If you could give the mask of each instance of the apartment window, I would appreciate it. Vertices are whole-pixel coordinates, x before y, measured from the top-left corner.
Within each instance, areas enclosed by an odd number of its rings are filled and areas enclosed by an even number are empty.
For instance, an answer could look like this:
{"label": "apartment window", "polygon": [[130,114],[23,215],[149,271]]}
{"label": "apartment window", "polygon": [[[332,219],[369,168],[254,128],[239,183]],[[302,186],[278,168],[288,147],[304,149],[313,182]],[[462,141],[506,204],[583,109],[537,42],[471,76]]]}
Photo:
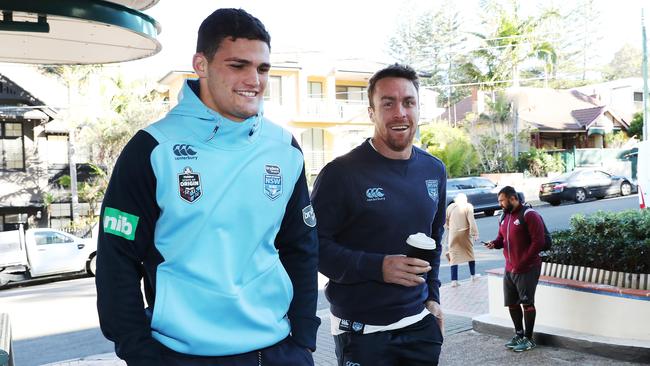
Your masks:
{"label": "apartment window", "polygon": [[367,92],[365,87],[348,86],[338,85],[336,87],[336,100],[346,100],[352,102],[365,102],[367,99]]}
{"label": "apartment window", "polygon": [[50,206],[50,214],[52,218],[54,218],[67,217],[67,218],[71,217],[71,210],[70,203],[52,203]]}
{"label": "apartment window", "polygon": [[633,92],[634,96],[633,97],[635,102],[642,102],[643,100],[643,93],[641,92]]}
{"label": "apartment window", "polygon": [[16,122],[0,122],[0,169],[9,170],[20,170],[24,169],[24,140],[23,136],[22,123]]}
{"label": "apartment window", "polygon": [[308,82],[308,92],[309,98],[318,99],[323,99],[323,83],[321,82]]}
{"label": "apartment window", "polygon": [[324,147],[324,133],[323,129],[315,128],[311,128],[301,133],[301,144],[305,157],[306,164],[309,171],[314,172],[320,171],[325,164]]}
{"label": "apartment window", "polygon": [[281,76],[269,76],[267,85],[264,96],[264,101],[268,102],[281,105],[282,103],[282,93]]}

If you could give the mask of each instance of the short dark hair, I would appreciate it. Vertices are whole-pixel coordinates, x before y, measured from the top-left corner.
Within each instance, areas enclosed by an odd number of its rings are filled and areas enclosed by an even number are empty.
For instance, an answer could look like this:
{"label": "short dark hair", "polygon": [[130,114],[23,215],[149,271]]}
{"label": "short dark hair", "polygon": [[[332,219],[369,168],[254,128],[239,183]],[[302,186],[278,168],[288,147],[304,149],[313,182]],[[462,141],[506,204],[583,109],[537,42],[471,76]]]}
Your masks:
{"label": "short dark hair", "polygon": [[384,68],[378,71],[370,78],[368,88],[368,95],[369,103],[370,107],[374,108],[373,101],[373,96],[375,91],[376,83],[380,80],[384,78],[391,77],[403,78],[411,81],[415,87],[416,91],[419,91],[419,81],[418,76],[415,70],[409,66],[396,63]]}
{"label": "short dark hair", "polygon": [[201,53],[206,57],[208,61],[211,61],[222,42],[225,38],[230,37],[233,41],[239,38],[244,38],[250,40],[259,40],[265,42],[270,50],[270,36],[261,21],[242,9],[226,8],[222,8],[215,11],[203,20],[199,28],[198,33],[196,52]]}
{"label": "short dark hair", "polygon": [[505,194],[506,196],[506,198],[515,197],[519,202],[520,198],[515,189],[511,186],[505,186],[499,191],[498,196],[502,195],[500,194]]}

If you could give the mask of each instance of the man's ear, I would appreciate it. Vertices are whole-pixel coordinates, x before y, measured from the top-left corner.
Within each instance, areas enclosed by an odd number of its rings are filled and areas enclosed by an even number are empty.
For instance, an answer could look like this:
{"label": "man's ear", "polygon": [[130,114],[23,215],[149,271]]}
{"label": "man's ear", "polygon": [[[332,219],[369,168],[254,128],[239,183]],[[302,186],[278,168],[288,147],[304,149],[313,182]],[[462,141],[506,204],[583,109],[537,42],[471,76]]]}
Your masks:
{"label": "man's ear", "polygon": [[371,121],[374,123],[374,111],[373,107],[370,107],[369,105],[368,110],[368,115]]}
{"label": "man's ear", "polygon": [[207,59],[203,54],[203,53],[198,52],[193,55],[192,63],[193,67],[194,70],[199,77],[199,78],[203,78],[207,77],[207,72],[209,63]]}

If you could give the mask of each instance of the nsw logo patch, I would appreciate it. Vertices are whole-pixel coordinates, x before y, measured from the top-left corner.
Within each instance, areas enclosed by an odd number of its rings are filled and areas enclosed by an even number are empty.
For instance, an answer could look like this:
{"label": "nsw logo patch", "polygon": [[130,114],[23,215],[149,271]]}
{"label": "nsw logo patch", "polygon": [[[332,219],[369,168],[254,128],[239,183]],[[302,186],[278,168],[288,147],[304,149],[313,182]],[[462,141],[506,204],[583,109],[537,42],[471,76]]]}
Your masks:
{"label": "nsw logo patch", "polygon": [[190,167],[185,167],[182,173],[178,174],[179,192],[181,198],[188,203],[192,203],[199,199],[202,195],[202,190],[200,178],[200,174],[193,172]]}
{"label": "nsw logo patch", "polygon": [[264,193],[269,199],[274,200],[278,198],[282,193],[283,186],[282,183],[282,177],[280,167],[275,165],[265,165],[264,184]]}
{"label": "nsw logo patch", "polygon": [[311,227],[315,227],[316,225],[316,218],[312,205],[309,205],[302,209],[303,219],[304,222],[307,226]]}
{"label": "nsw logo patch", "polygon": [[428,194],[434,201],[438,201],[438,180],[425,180],[427,190]]}

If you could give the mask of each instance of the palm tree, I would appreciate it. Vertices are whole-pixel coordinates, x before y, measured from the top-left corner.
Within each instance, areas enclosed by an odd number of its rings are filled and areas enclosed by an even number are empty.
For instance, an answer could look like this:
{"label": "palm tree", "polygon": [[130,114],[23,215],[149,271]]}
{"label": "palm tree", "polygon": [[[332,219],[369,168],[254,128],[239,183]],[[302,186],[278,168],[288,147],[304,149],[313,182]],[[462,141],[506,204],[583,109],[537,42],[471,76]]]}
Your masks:
{"label": "palm tree", "polygon": [[552,72],[557,60],[557,55],[553,45],[539,34],[545,22],[550,19],[559,15],[556,10],[544,10],[539,16],[519,17],[519,7],[517,1],[512,1],[510,10],[497,3],[493,2],[484,3],[483,7],[486,14],[490,14],[490,19],[496,19],[493,24],[489,24],[491,31],[487,33],[472,32],[471,34],[478,38],[480,46],[471,52],[472,60],[462,66],[466,77],[472,82],[479,82],[480,87],[485,90],[501,89],[501,85],[511,81],[513,86],[518,86],[520,65],[526,61],[535,59],[543,62],[547,77]]}

